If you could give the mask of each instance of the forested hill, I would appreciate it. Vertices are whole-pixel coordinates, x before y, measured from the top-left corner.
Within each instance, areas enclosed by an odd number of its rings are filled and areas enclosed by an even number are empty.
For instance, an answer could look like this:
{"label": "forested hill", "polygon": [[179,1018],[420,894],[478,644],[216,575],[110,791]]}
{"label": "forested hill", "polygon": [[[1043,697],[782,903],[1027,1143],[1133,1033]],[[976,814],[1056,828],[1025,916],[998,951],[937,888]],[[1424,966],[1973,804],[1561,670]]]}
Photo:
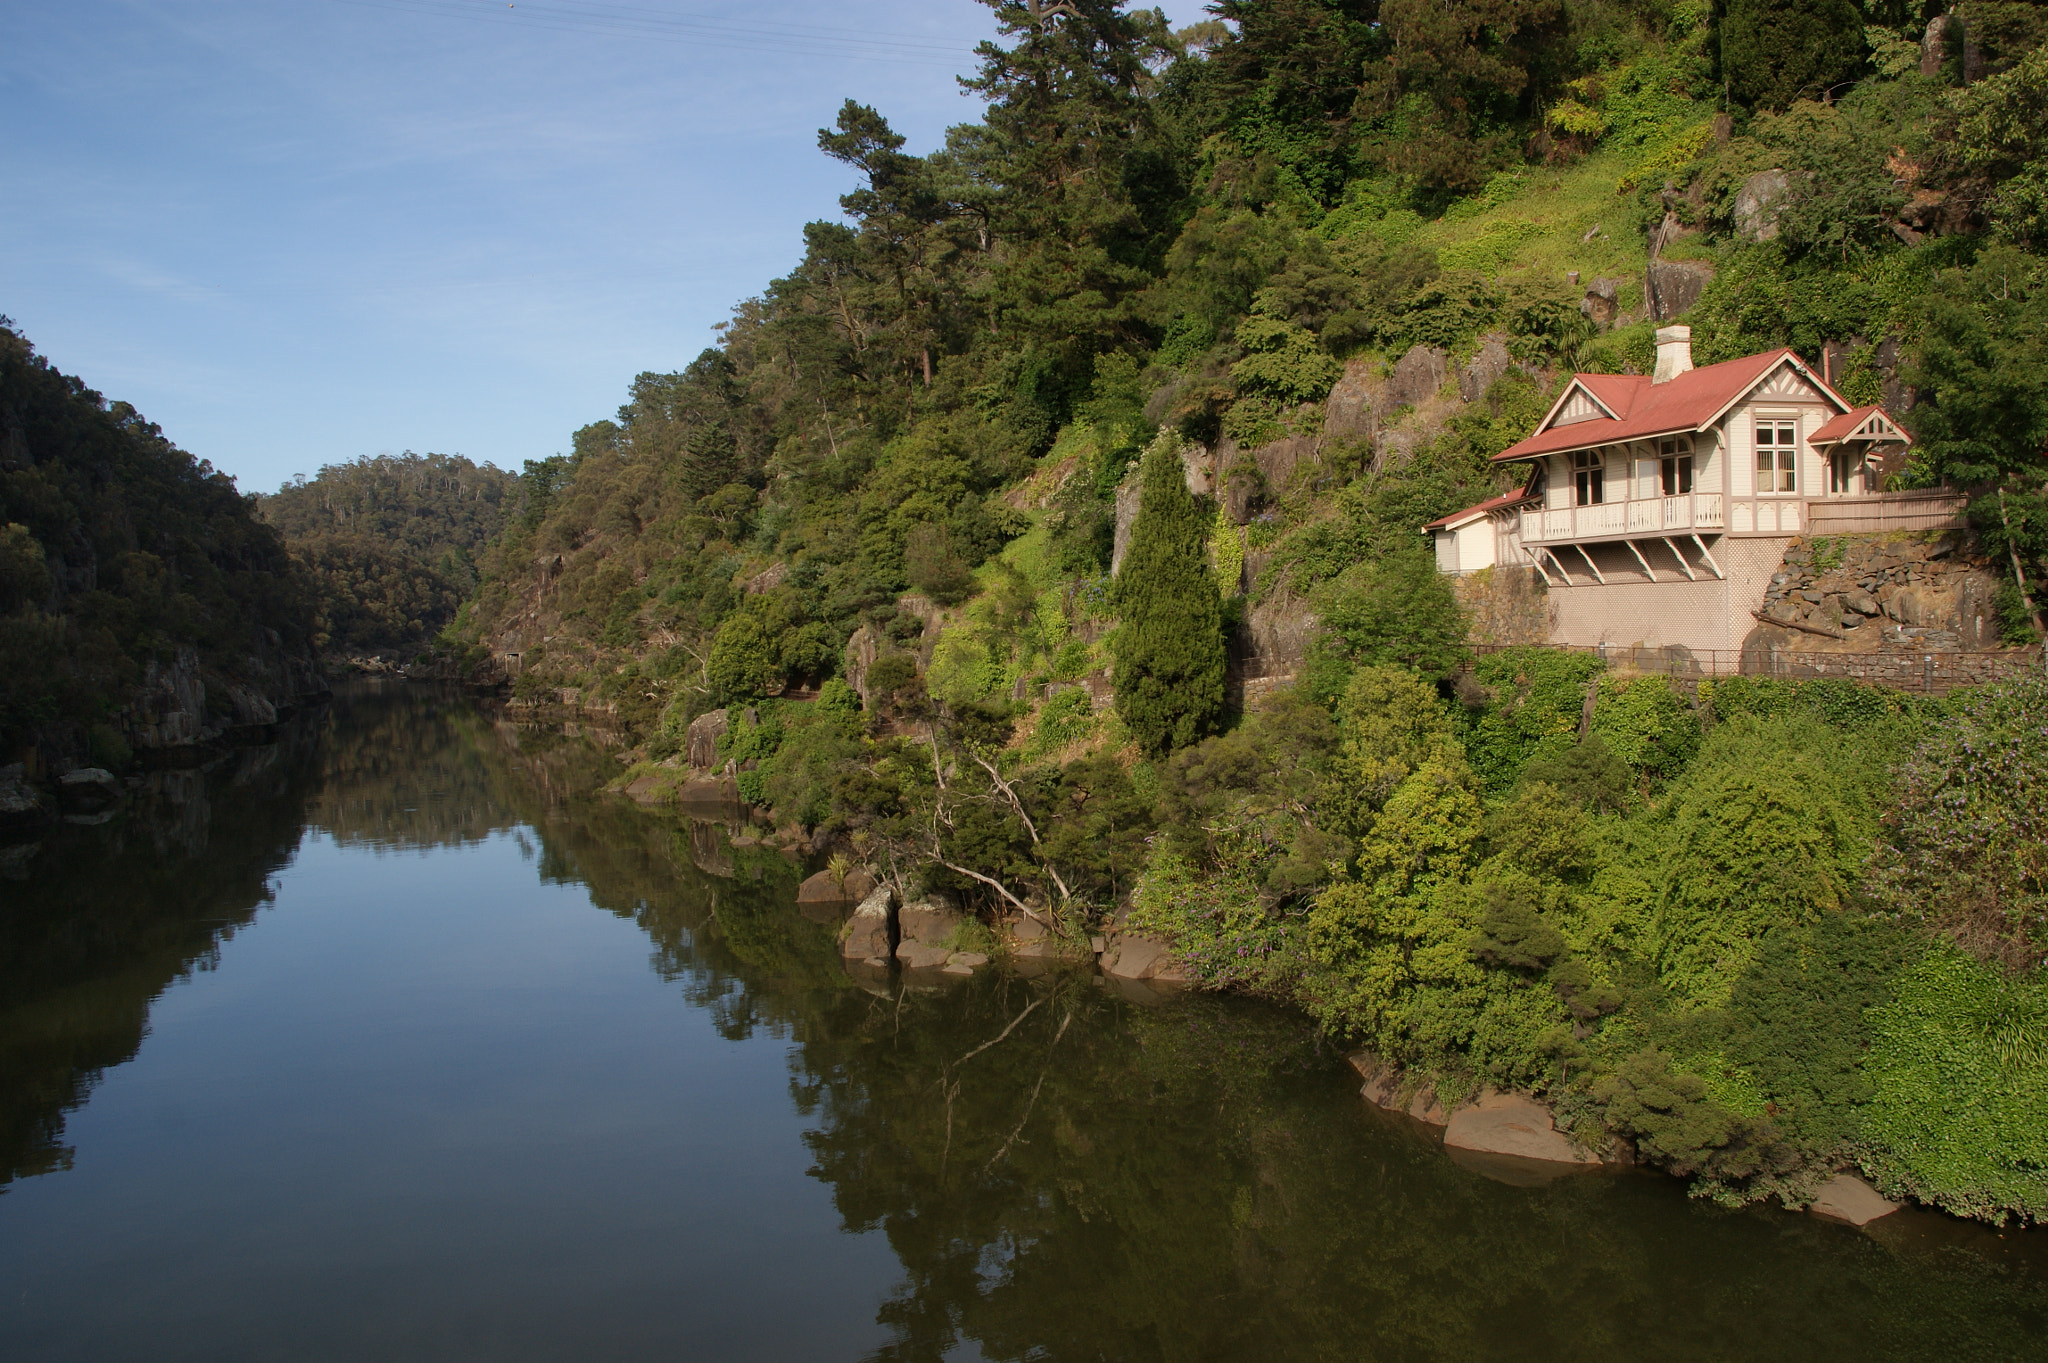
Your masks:
{"label": "forested hill", "polygon": [[[1892,0],[1731,0],[1730,4],[1536,0],[1223,0],[1216,21],[1173,34],[1157,14],[1094,0],[1046,11],[988,0],[998,32],[963,83],[985,107],[929,155],[910,155],[882,112],[850,99],[819,145],[858,177],[838,219],[810,223],[802,260],[738,306],[721,342],[679,373],[640,375],[616,417],[582,428],[566,454],[527,467],[524,516],[489,559],[470,636],[523,657],[534,681],[590,686],[652,716],[687,692],[698,707],[829,675],[858,626],[895,641],[921,629],[897,608],[908,589],[943,605],[992,590],[987,687],[1051,673],[1077,594],[1109,568],[1115,495],[1134,456],[1163,429],[1234,460],[1230,516],[1262,571],[1236,610],[1312,589],[1339,568],[1419,545],[1416,526],[1495,490],[1485,457],[1525,430],[1567,369],[1643,370],[1654,321],[1683,315],[1702,363],[1784,343],[1817,360],[1823,343],[1841,343],[1841,384],[1858,400],[1919,398],[1920,477],[1978,480],[2026,467],[2048,436],[2041,246],[2048,243],[2046,7],[1969,2],[1940,27]],[[1421,344],[1461,361],[1494,335],[1517,363],[1486,401],[1323,436],[1324,400],[1348,363],[1368,372]],[[1293,436],[1315,447],[1310,460],[1259,460]]]}
{"label": "forested hill", "polygon": [[317,591],[320,646],[331,653],[411,652],[428,643],[453,620],[462,600],[477,588],[476,554],[499,534],[518,491],[514,475],[460,456],[405,453],[324,466],[311,481],[302,476],[256,501],[260,517],[281,532]]}
{"label": "forested hill", "polygon": [[228,476],[181,450],[127,403],[109,400],[51,366],[11,324],[0,318],[0,661],[0,752],[9,763],[36,752],[59,770],[85,760],[119,767],[136,747],[172,747],[232,725],[267,722],[277,708],[321,687],[313,667],[311,606],[277,533],[259,522]]}

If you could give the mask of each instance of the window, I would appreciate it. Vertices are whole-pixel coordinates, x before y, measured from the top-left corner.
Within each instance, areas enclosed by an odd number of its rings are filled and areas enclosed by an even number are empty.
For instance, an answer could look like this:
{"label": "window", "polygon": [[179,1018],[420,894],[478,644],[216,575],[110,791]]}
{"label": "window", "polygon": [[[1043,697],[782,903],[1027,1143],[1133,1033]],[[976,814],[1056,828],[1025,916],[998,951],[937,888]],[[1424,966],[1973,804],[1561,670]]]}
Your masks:
{"label": "window", "polygon": [[1658,442],[1662,495],[1667,497],[1690,494],[1693,489],[1693,460],[1692,443],[1689,437],[1666,438]]}
{"label": "window", "polygon": [[1757,491],[1764,494],[1797,492],[1797,422],[1790,420],[1759,420],[1756,427]]}
{"label": "window", "polygon": [[1574,479],[1575,504],[1581,506],[1599,504],[1604,501],[1604,458],[1600,451],[1580,451],[1572,455]]}
{"label": "window", "polygon": [[1829,455],[1829,493],[1834,494],[1852,494],[1857,492],[1856,479],[1862,463],[1861,457],[1850,451],[1838,448]]}

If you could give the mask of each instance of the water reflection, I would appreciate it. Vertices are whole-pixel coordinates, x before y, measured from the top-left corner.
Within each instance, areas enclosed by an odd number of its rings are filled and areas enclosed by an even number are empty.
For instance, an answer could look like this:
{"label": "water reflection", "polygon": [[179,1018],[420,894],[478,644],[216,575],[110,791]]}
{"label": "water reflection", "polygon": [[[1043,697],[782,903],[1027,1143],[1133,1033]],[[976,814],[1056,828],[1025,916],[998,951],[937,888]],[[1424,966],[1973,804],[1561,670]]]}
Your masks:
{"label": "water reflection", "polygon": [[[1510,1188],[1454,1166],[1415,1129],[1360,1104],[1350,1074],[1290,1012],[1208,998],[1137,1008],[1087,975],[987,976],[944,990],[851,979],[838,960],[835,928],[791,908],[801,867],[721,830],[585,794],[618,767],[593,744],[511,724],[458,698],[391,686],[355,691],[279,745],[164,781],[102,830],[63,830],[11,865],[0,977],[0,1149],[10,1177],[63,1168],[62,1115],[143,1042],[150,1005],[173,979],[205,968],[260,908],[307,828],[382,855],[466,848],[499,833],[522,838],[541,883],[571,887],[645,936],[652,966],[732,1042],[779,1037],[808,1154],[762,1147],[758,1163],[807,1158],[836,1215],[804,1231],[814,1241],[878,1232],[901,1270],[878,1313],[889,1337],[876,1359],[1566,1358],[2040,1358],[2048,1321],[2038,1239],[1997,1237],[1937,1219],[1881,1222],[1873,1236],[1761,1209],[1730,1213],[1684,1200],[1670,1181],[1647,1174],[1584,1175],[1542,1188]],[[599,1313],[566,1298],[557,1311],[590,1356],[628,1355],[624,1340],[690,1338],[661,1299]],[[639,1046],[652,1072],[674,1040],[599,1002],[576,1047]],[[486,1310],[494,1296],[452,1262],[418,1266],[452,1317]],[[666,1281],[693,1282],[731,1248],[683,1234],[649,1270]],[[386,1357],[401,1334],[353,1297],[344,1306]],[[789,1325],[764,1309],[743,1352],[772,1357]],[[441,1340],[418,1356],[508,1356],[508,1345]],[[591,1178],[633,1179],[633,1168],[562,1170],[564,1189],[592,1192]],[[690,1100],[712,1112],[730,1100],[714,1074]],[[308,1276],[304,1309],[339,1289]],[[519,1166],[495,1143],[465,1157]],[[477,1245],[508,1230],[477,1215]],[[639,1095],[620,1091],[589,1100],[630,1107]],[[337,1358],[363,1342],[337,1337]]]}

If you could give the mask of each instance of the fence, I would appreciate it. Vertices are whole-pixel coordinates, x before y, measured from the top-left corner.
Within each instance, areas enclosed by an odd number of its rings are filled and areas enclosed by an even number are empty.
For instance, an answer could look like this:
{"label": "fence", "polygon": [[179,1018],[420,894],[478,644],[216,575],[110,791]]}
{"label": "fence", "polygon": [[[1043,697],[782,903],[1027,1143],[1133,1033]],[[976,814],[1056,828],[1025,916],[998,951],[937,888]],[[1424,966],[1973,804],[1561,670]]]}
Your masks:
{"label": "fence", "polygon": [[1946,489],[1932,489],[1923,491],[1892,492],[1873,497],[1813,499],[1808,502],[1809,534],[1816,536],[1857,533],[1960,528],[1965,524],[1964,513],[1968,498]]}
{"label": "fence", "polygon": [[[1615,670],[1657,673],[1683,678],[1743,676],[1795,679],[1836,678],[1926,694],[1945,694],[1954,688],[2043,673],[2044,661],[2039,647],[1992,651],[1843,653],[1794,650],[1695,650],[1680,646],[1656,647],[1608,645],[1581,646],[1549,645],[1552,650],[1597,655]],[[1507,645],[1480,645],[1474,650],[1482,655],[1503,651]]]}

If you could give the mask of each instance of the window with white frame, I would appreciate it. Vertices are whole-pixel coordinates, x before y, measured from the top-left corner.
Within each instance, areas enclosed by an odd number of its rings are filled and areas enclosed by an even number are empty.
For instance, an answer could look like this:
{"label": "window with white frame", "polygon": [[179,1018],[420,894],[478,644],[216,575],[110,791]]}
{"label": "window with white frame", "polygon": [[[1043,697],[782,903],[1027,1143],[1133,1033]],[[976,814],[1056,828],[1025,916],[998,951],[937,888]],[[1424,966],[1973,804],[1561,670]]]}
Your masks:
{"label": "window with white frame", "polygon": [[1690,436],[1669,437],[1658,441],[1661,493],[1667,497],[1691,494],[1693,490],[1693,442]]}
{"label": "window with white frame", "polygon": [[1797,492],[1798,427],[1795,419],[1758,418],[1755,429],[1757,468],[1757,491],[1762,494],[1786,494]]}
{"label": "window with white frame", "polygon": [[1604,457],[1601,451],[1579,451],[1572,454],[1575,505],[1582,506],[1601,504],[1604,500]]}

